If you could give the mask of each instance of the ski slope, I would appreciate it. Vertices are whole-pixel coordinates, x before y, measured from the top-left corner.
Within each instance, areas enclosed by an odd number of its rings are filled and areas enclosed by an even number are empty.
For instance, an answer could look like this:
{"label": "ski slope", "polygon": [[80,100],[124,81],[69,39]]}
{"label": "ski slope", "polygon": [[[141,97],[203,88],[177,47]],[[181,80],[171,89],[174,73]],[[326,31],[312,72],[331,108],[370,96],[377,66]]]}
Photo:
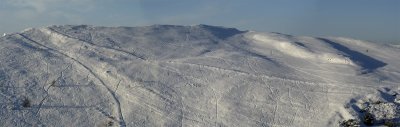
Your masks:
{"label": "ski slope", "polygon": [[242,31],[232,28],[203,25],[188,26],[158,25],[139,27],[100,27],[84,25],[65,25],[28,29],[18,33],[5,34],[0,40],[0,126],[7,126],[146,126],[150,127],[161,126],[227,126],[231,127],[262,126],[337,126],[340,121],[359,117],[350,104],[366,100],[376,100],[389,101],[389,93],[400,93],[400,48],[347,38],[321,38],[287,35],[279,33],[266,33],[250,31]]}

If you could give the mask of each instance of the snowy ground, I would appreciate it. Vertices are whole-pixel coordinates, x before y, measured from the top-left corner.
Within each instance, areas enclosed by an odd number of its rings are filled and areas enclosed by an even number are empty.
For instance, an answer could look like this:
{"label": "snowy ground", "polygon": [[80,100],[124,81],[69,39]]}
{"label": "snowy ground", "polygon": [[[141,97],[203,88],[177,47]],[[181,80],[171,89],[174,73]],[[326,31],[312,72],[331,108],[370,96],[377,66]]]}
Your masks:
{"label": "snowy ground", "polygon": [[[400,63],[399,48],[346,38],[319,38],[294,36],[277,33],[262,33],[250,31],[240,31],[235,29],[203,25],[187,26],[158,25],[142,27],[110,27],[74,26],[67,25],[28,29],[20,33],[8,34],[0,38],[0,126],[181,126],[235,126],[239,127],[250,126],[338,126],[340,121],[357,118],[359,114],[354,107],[369,99],[383,98],[382,101],[391,102],[387,98],[391,92],[400,92]],[[372,105],[371,108],[378,108],[382,105]]]}

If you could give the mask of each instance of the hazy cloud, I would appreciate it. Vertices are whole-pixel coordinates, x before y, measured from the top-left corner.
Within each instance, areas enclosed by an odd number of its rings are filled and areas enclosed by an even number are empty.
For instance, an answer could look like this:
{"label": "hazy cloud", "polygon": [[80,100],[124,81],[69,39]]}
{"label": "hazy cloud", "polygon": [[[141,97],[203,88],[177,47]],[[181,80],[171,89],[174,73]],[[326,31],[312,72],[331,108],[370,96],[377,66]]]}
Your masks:
{"label": "hazy cloud", "polygon": [[21,30],[25,28],[31,27],[35,27],[44,26],[55,24],[78,24],[85,23],[85,16],[81,14],[88,13],[96,8],[96,2],[101,2],[106,0],[42,0],[2,0],[2,7],[0,7],[0,16],[2,20],[0,20],[0,24],[4,24],[0,27],[3,32],[11,32]]}
{"label": "hazy cloud", "polygon": [[47,11],[49,11],[50,8],[58,6],[64,6],[69,4],[69,5],[73,4],[74,5],[91,5],[89,4],[93,2],[93,0],[6,0],[6,3],[10,5],[24,9],[31,9],[37,12],[41,13]]}

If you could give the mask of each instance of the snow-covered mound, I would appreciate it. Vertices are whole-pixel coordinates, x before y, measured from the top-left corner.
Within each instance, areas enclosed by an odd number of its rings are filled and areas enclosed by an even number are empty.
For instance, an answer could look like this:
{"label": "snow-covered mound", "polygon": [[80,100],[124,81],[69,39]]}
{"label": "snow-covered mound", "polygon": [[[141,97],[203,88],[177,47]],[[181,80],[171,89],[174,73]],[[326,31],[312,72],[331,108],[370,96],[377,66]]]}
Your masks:
{"label": "snow-covered mound", "polygon": [[400,48],[400,45],[398,44],[394,44],[391,46],[397,47],[395,48]]}
{"label": "snow-covered mound", "polygon": [[[290,40],[290,38],[280,37],[279,35],[269,34],[256,34],[258,33],[251,35],[251,33],[249,38],[250,38],[254,39],[255,45],[254,47],[259,47],[260,52],[266,48],[270,47],[288,55],[295,57],[312,60],[316,62],[329,63],[343,64],[354,65],[353,61],[344,55],[347,55],[345,54],[335,54],[336,52],[334,48],[323,50],[317,46],[313,45],[309,45],[315,47],[310,47],[306,46],[300,42],[295,42],[297,41]],[[318,42],[321,43],[325,43],[323,42]]]}
{"label": "snow-covered mound", "polygon": [[400,65],[399,48],[346,38],[324,38],[300,37],[275,33],[264,33],[249,31],[241,31],[236,29],[204,25],[188,26],[158,25],[142,27],[96,27],[84,25],[65,25],[26,29],[20,33],[7,34],[0,38],[0,126],[7,126],[210,126],[338,126],[340,121],[357,117],[345,106],[353,100],[369,94],[381,96],[380,88],[398,89],[400,84]]}

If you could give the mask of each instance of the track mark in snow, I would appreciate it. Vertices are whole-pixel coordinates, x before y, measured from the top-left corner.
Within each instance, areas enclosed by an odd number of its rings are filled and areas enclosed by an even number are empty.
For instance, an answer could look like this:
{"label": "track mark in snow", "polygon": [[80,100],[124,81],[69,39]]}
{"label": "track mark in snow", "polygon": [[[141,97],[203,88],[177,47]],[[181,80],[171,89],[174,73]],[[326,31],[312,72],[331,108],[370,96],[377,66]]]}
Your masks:
{"label": "track mark in snow", "polygon": [[328,87],[325,85],[321,86],[323,87],[323,91],[325,91],[326,96],[325,94],[326,98],[327,102],[325,103],[327,103],[327,107],[329,110],[330,106],[329,93],[329,89],[325,87]]}
{"label": "track mark in snow", "polygon": [[[190,66],[194,66],[202,68],[207,68],[211,70],[216,70],[222,72],[231,72],[239,74],[244,75],[255,77],[260,77],[268,79],[277,80],[279,80],[293,83],[298,85],[300,82],[300,84],[313,85],[326,85],[334,87],[346,87],[351,89],[354,88],[365,88],[369,89],[382,87],[383,86],[365,85],[358,84],[344,83],[340,83],[332,82],[334,83],[318,82],[313,82],[298,80],[294,79],[284,78],[274,76],[259,74],[252,74],[248,72],[243,71],[234,69],[226,69],[224,68],[207,65],[192,63],[177,61],[166,61],[166,63],[177,64],[181,64]],[[395,84],[391,85],[385,84],[385,86],[398,86]]]}
{"label": "track mark in snow", "polygon": [[300,109],[298,107],[294,105],[295,103],[293,101],[293,97],[292,99],[290,92],[291,94],[291,89],[293,88],[289,87],[288,88],[288,97],[290,104],[291,108],[295,109],[296,111]]}
{"label": "track mark in snow", "polygon": [[141,97],[137,97],[129,95],[127,96],[131,99],[126,100],[129,102],[137,104],[148,108],[156,114],[160,116],[162,116],[167,119],[175,121],[177,119],[170,118],[169,115],[178,115],[179,117],[179,114],[175,112],[170,112],[170,114],[166,114],[159,109],[158,108],[157,106],[150,104],[148,104],[146,100],[143,100],[139,98]]}
{"label": "track mark in snow", "polygon": [[[305,92],[306,91],[301,90],[301,94],[303,95],[307,102],[305,103],[305,107],[306,109],[311,110],[307,108],[311,108],[309,107],[311,106],[307,105],[311,103],[311,101],[307,96]],[[298,88],[299,89],[303,88],[299,86],[299,84],[295,84]]]}
{"label": "track mark in snow", "polygon": [[99,80],[102,85],[103,86],[104,86],[112,97],[115,102],[116,102],[117,110],[119,115],[120,125],[122,126],[126,126],[126,124],[124,120],[121,108],[120,103],[117,97],[113,91],[112,90],[112,89],[107,86],[102,79],[98,77],[98,75],[93,72],[90,68],[74,58],[66,54],[52,48],[46,46],[22,34],[17,34],[20,36],[30,41],[31,42],[43,47],[44,48],[48,50],[53,51],[55,53],[57,53],[66,57],[74,61],[84,68],[90,73],[98,80]]}
{"label": "track mark in snow", "polygon": [[144,57],[131,52],[125,51],[120,49],[116,49],[111,47],[102,46],[94,44],[90,42],[88,42],[84,40],[76,38],[66,34],[64,34],[55,30],[51,28],[46,28],[48,29],[42,29],[44,30],[43,33],[46,33],[50,35],[50,37],[52,33],[57,34],[55,35],[66,37],[71,39],[74,40],[91,45],[92,46],[97,47],[101,49],[108,50],[112,50],[112,52],[117,52],[128,55],[129,56],[133,56],[139,59],[145,61],[149,61]]}
{"label": "track mark in snow", "polygon": [[276,102],[273,115],[272,124],[276,124],[277,122],[276,123],[277,116],[276,116],[278,111],[279,103],[279,101],[276,101]]}

